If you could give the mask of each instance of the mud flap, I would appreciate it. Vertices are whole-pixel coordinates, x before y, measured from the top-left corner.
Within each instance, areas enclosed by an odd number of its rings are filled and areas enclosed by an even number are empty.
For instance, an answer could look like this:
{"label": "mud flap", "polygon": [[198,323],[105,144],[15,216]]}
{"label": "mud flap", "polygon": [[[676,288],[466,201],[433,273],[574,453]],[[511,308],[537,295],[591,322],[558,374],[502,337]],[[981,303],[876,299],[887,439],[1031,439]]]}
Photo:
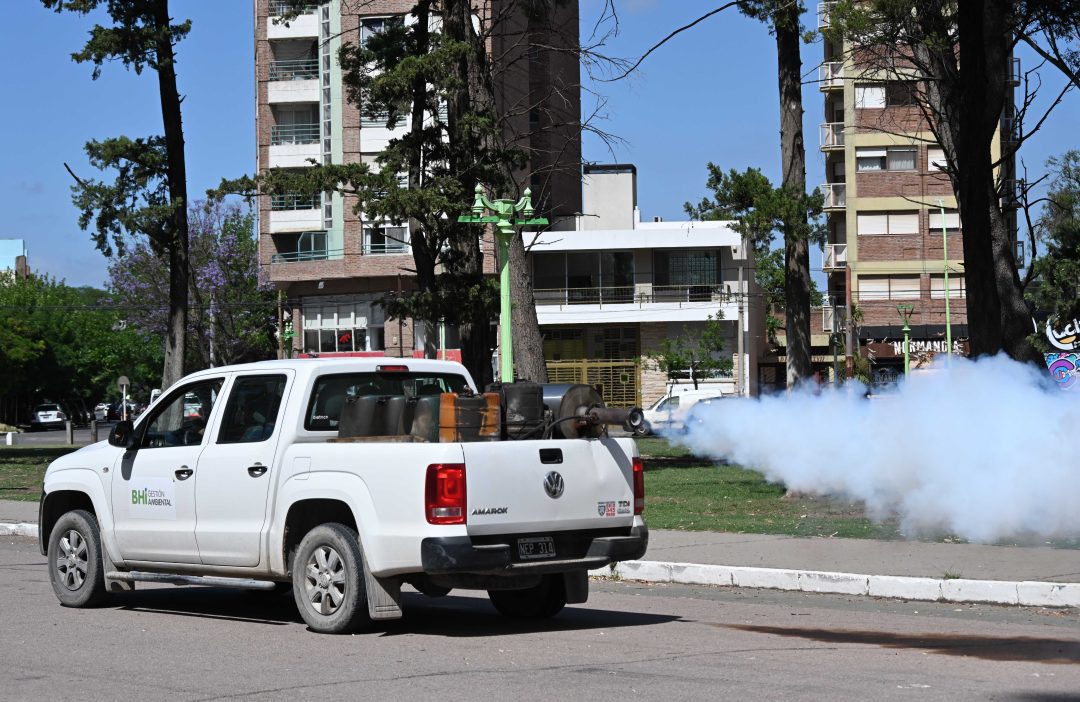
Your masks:
{"label": "mud flap", "polygon": [[105,586],[107,592],[126,592],[135,590],[135,583],[131,581],[116,580],[108,577],[108,574],[115,572],[117,570],[109,555],[103,539],[98,539],[101,541],[102,561],[102,565],[105,575]]}
{"label": "mud flap", "polygon": [[588,572],[585,570],[578,570],[564,573],[563,578],[567,604],[581,604],[587,602],[589,591]]}
{"label": "mud flap", "polygon": [[364,571],[366,595],[369,617],[373,620],[401,619],[402,615],[400,607],[400,593],[401,579],[396,577],[386,578],[378,578],[373,576],[365,558],[364,559]]}

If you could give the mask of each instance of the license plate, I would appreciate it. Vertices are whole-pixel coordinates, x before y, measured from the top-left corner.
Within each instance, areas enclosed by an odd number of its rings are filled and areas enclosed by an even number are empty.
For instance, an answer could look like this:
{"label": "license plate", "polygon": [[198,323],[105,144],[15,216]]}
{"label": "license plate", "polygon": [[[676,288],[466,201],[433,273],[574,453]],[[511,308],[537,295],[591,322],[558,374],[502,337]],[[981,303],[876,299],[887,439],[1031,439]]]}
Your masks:
{"label": "license plate", "polygon": [[542,537],[528,537],[518,539],[518,550],[520,558],[526,560],[555,557],[556,553],[552,537],[548,536]]}

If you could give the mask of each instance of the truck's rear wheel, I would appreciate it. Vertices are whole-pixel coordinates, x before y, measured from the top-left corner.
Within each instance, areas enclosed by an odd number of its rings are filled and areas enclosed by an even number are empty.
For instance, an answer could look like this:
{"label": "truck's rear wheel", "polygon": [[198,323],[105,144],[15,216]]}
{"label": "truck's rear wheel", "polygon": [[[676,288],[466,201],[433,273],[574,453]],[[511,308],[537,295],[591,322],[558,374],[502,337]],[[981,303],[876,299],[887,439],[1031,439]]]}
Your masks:
{"label": "truck's rear wheel", "polygon": [[516,590],[489,590],[488,595],[496,610],[505,617],[517,619],[537,619],[550,618],[562,610],[566,604],[566,594],[563,576],[559,574],[543,576],[539,584],[531,588]]}
{"label": "truck's rear wheel", "polygon": [[292,569],[294,598],[301,615],[310,628],[319,633],[347,633],[370,623],[367,607],[362,555],[356,531],[336,522],[315,527],[305,535],[297,550]]}
{"label": "truck's rear wheel", "polygon": [[75,510],[66,513],[58,519],[51,532],[47,550],[51,586],[63,606],[80,608],[97,606],[109,599],[105,585],[100,536],[96,519],[93,514],[84,510]]}

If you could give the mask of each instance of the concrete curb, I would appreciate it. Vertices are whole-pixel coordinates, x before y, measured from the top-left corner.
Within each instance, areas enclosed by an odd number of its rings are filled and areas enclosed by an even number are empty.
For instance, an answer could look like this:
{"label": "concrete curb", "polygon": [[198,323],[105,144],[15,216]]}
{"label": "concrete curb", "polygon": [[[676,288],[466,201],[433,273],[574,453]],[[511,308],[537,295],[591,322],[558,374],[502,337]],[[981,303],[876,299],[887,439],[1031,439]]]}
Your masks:
{"label": "concrete curb", "polygon": [[20,536],[37,537],[38,533],[38,527],[37,523],[21,522],[16,523],[8,522],[0,522],[0,536]]}
{"label": "concrete curb", "polygon": [[1080,583],[954,579],[941,579],[901,576],[888,576],[815,571],[648,561],[626,561],[606,568],[590,571],[590,575],[624,580],[799,591],[805,592],[868,596],[919,601],[937,601],[961,603],[985,603],[1045,607],[1080,607]]}

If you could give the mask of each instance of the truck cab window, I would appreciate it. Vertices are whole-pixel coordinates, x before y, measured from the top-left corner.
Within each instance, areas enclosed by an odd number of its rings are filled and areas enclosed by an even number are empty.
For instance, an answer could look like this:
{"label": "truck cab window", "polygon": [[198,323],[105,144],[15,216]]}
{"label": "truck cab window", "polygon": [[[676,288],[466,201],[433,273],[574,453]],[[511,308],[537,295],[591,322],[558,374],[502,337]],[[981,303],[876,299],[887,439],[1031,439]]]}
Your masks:
{"label": "truck cab window", "polygon": [[155,448],[202,444],[203,435],[213,407],[223,384],[222,378],[199,382],[179,389],[166,399],[149,419],[140,445],[144,448]]}
{"label": "truck cab window", "polygon": [[239,376],[233,384],[225,410],[217,443],[248,443],[264,441],[273,435],[286,384],[286,375]]}
{"label": "truck cab window", "polygon": [[469,387],[465,378],[455,374],[396,372],[370,372],[321,376],[316,379],[308,405],[308,410],[305,420],[305,428],[312,431],[337,431],[342,409],[347,398],[372,395],[379,396],[398,396],[413,397],[440,394],[446,392],[459,392]]}

